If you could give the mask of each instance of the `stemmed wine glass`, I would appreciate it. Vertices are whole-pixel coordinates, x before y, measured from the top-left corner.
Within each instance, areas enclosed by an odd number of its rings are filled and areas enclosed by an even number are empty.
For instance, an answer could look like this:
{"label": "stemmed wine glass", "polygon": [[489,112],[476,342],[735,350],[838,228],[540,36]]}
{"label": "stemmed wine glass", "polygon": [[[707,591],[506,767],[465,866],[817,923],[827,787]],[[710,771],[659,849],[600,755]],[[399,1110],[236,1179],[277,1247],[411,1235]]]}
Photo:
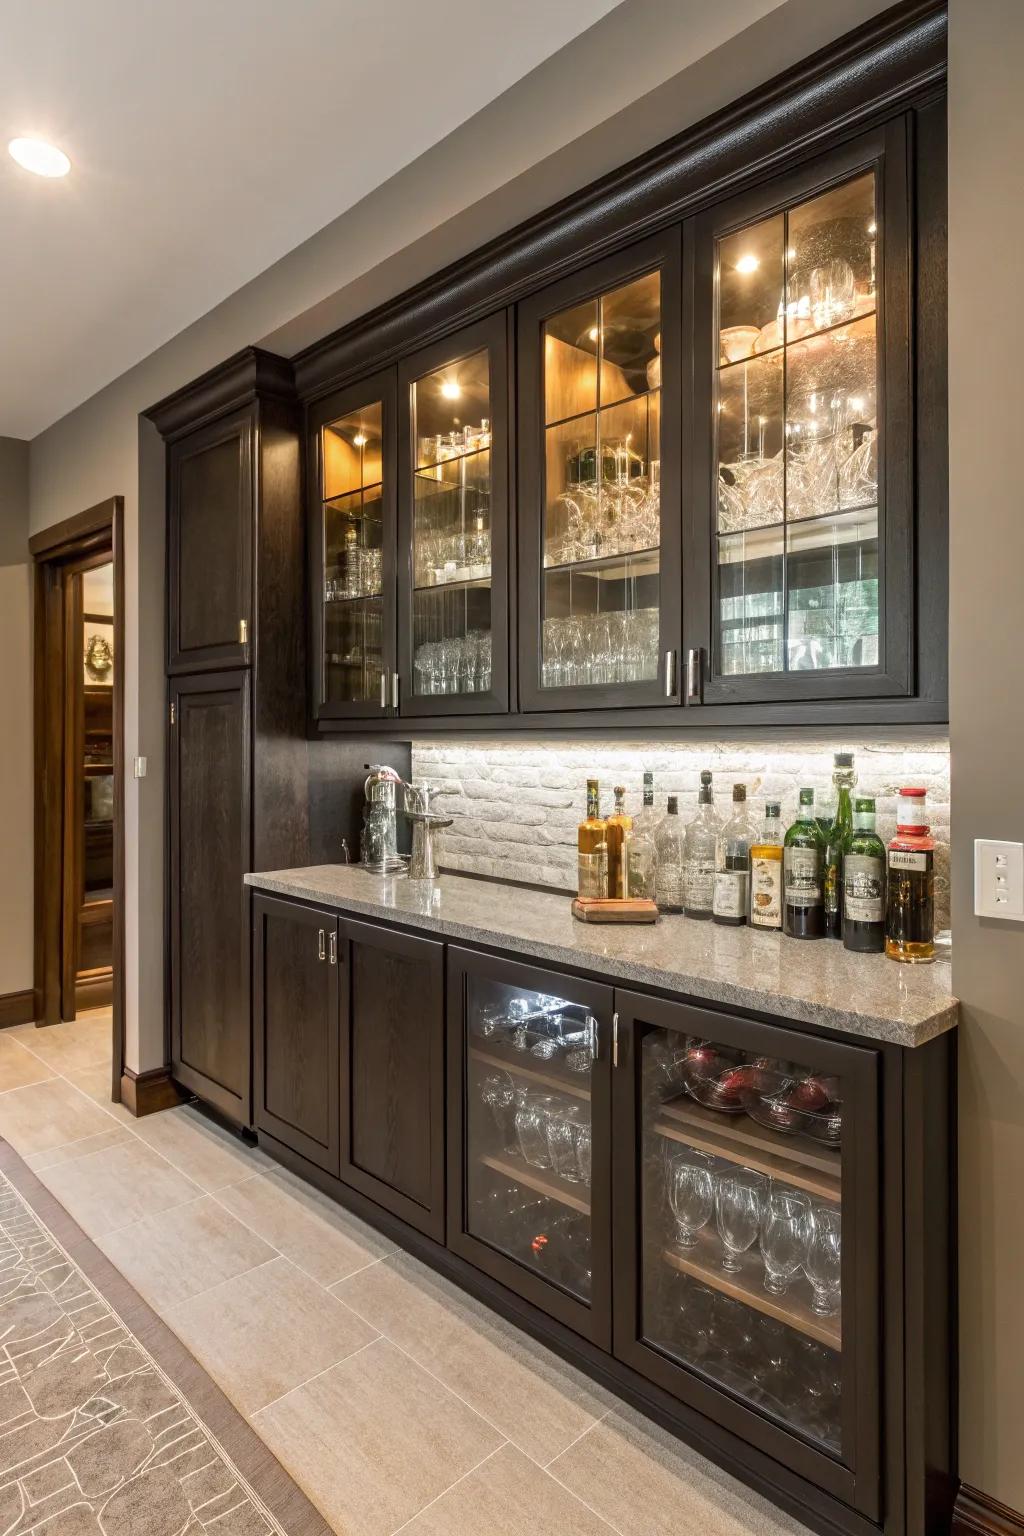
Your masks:
{"label": "stemmed wine glass", "polygon": [[783,1295],[801,1267],[806,1256],[810,1202],[806,1194],[783,1188],[772,1188],[765,1201],[760,1234],[760,1246],[764,1264],[764,1289],[774,1295]]}
{"label": "stemmed wine glass", "polygon": [[804,1269],[812,1288],[812,1310],[821,1317],[831,1315],[838,1309],[841,1285],[841,1213],[838,1207],[827,1205],[814,1206],[810,1213]]}
{"label": "stemmed wine glass", "polygon": [[722,1269],[732,1274],[741,1270],[740,1256],[749,1249],[758,1236],[761,1216],[761,1204],[764,1181],[746,1171],[735,1173],[719,1173],[715,1191],[715,1206],[717,1226],[724,1250]]}
{"label": "stemmed wine glass", "polygon": [[687,1158],[678,1158],[669,1167],[669,1200],[677,1228],[677,1239],[681,1247],[692,1248],[698,1241],[698,1234],[707,1224],[714,1208],[714,1186],[709,1168],[705,1163]]}

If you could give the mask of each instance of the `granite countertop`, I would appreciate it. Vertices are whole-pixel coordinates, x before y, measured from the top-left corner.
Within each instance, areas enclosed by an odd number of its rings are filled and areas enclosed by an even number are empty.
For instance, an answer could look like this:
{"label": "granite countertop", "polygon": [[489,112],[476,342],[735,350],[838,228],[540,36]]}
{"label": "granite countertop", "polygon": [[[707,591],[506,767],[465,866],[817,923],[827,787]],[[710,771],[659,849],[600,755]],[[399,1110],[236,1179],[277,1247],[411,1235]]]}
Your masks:
{"label": "granite countertop", "polygon": [[902,966],[881,955],[854,955],[834,941],[809,942],[667,915],[651,926],[588,925],[572,918],[569,897],[453,875],[443,875],[436,882],[410,881],[405,875],[377,876],[350,865],[326,865],[245,875],[246,883],[260,890],[327,905],[363,917],[384,919],[456,941],[506,948],[516,955],[573,966],[612,981],[673,991],[694,999],[765,1013],[788,1020],[906,1046],[920,1045],[957,1024],[957,1002],[951,994],[949,965]]}

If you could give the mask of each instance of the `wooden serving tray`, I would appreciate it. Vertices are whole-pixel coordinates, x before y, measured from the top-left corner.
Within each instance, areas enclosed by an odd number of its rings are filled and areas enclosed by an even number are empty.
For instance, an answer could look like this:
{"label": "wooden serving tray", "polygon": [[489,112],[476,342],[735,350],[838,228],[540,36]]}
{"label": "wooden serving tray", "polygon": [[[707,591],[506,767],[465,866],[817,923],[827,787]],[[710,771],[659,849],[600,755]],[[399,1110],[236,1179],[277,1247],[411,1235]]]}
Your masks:
{"label": "wooden serving tray", "polygon": [[595,923],[622,923],[647,924],[657,922],[658,910],[655,902],[649,899],[597,899],[576,897],[572,903],[572,913],[578,920]]}

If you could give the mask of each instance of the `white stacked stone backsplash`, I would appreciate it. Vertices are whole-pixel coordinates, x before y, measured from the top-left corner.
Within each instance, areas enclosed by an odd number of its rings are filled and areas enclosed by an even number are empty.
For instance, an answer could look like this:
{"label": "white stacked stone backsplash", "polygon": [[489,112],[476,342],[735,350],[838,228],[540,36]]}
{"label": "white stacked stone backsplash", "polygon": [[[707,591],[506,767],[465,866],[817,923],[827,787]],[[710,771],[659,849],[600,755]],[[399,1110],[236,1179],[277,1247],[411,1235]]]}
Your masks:
{"label": "white stacked stone backsplash", "polygon": [[784,826],[794,819],[799,787],[811,785],[820,796],[830,788],[833,749],[840,747],[855,751],[859,792],[876,796],[879,834],[887,840],[894,830],[898,786],[917,783],[927,787],[930,818],[936,842],[936,920],[941,929],[949,923],[949,748],[947,740],[861,740],[847,735],[833,743],[723,742],[496,741],[490,740],[412,741],[412,775],[437,785],[436,808],[455,819],[440,841],[442,868],[573,891],[576,884],[576,827],[585,813],[586,778],[600,779],[602,812],[611,811],[614,785],[625,785],[628,810],[641,807],[643,770],[654,771],[657,809],[664,810],[667,794],[678,794],[684,820],[695,814],[700,770],[710,767],[718,809],[729,806],[733,782],[745,783],[755,825],[760,821],[765,798],[781,800]]}

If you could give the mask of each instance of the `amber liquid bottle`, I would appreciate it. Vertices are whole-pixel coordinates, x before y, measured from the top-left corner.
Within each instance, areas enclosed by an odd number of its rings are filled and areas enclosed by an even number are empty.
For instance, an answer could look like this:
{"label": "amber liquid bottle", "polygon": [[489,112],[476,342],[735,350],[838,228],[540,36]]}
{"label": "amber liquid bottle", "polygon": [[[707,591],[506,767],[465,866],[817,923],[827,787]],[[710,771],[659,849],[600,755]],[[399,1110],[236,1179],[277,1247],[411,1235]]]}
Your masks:
{"label": "amber liquid bottle", "polygon": [[755,928],[776,931],[781,930],[783,921],[783,833],[781,823],[781,805],[777,802],[767,802],[765,806],[765,822],[762,830],[754,839],[750,848],[750,925]]}
{"label": "amber liquid bottle", "polygon": [[629,895],[628,865],[630,836],[632,829],[632,817],[625,811],[625,788],[617,785],[614,789],[615,802],[613,814],[605,821],[605,834],[607,846],[608,896],[614,899],[626,899]]}
{"label": "amber liquid bottle", "polygon": [[906,963],[927,963],[934,959],[934,845],[927,819],[926,790],[922,788],[904,788],[899,793],[896,836],[890,841],[887,851],[887,896],[885,952],[891,958]]}
{"label": "amber liquid bottle", "polygon": [[587,816],[578,826],[578,893],[581,898],[606,899],[608,886],[606,832],[604,820],[599,815],[599,785],[597,779],[588,779],[587,784]]}

